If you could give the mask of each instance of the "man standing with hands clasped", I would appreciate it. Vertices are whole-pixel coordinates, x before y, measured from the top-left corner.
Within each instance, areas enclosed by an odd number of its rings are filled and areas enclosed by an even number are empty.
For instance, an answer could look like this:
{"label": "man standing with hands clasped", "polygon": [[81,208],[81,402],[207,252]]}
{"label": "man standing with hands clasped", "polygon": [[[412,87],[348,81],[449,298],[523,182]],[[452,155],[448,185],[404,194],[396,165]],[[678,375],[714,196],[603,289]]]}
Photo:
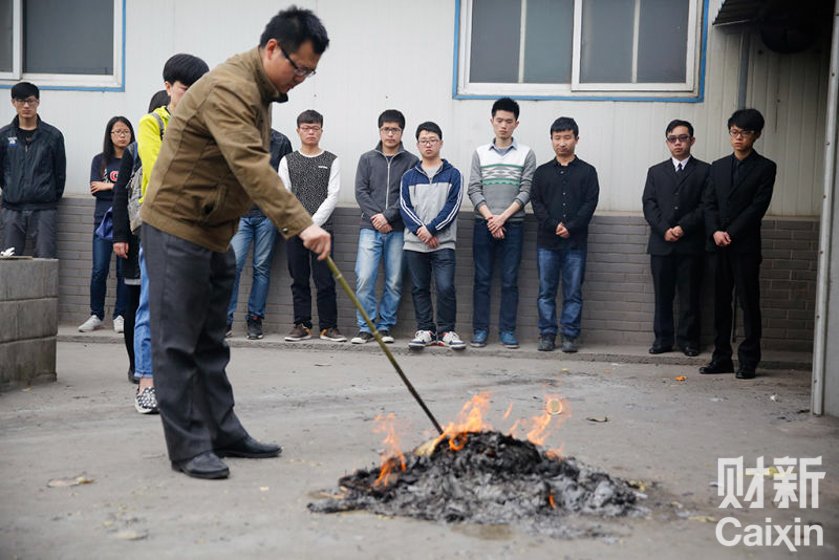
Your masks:
{"label": "man standing with hands clasped", "polygon": [[[650,256],[655,298],[654,332],[655,340],[649,350],[650,355],[672,352],[674,341],[686,356],[697,356],[699,352],[700,328],[700,286],[702,279],[702,264],[704,256],[704,221],[701,201],[710,166],[691,156],[691,148],[695,142],[693,126],[688,121],[674,120],[667,125],[665,135],[671,158],[654,166],[649,169],[642,199],[644,215],[651,229],[647,249]],[[679,325],[676,334],[673,319],[673,302],[677,289],[679,296]]]}
{"label": "man standing with hands clasped", "polygon": [[158,404],[172,468],[195,478],[226,478],[230,472],[220,456],[258,458],[274,457],[282,453],[279,445],[259,443],[249,435],[233,410],[233,393],[225,371],[231,353],[225,341],[226,316],[235,275],[235,255],[229,244],[240,218],[255,202],[286,237],[299,236],[305,247],[324,259],[330,254],[331,239],[284,186],[270,163],[271,103],[287,101],[286,93],[313,74],[329,40],[324,26],[311,11],[290,6],[270,20],[256,48],[228,59],[194,84],[185,95],[169,124],[141,212],[143,223],[142,238],[147,257],[152,344]]}
{"label": "man standing with hands clasped", "polygon": [[713,269],[715,293],[714,310],[715,346],[711,362],[699,370],[703,374],[734,373],[731,342],[732,320],[732,293],[736,287],[737,298],[743,311],[744,338],[738,349],[739,367],[735,375],[739,379],[754,379],[760,358],[761,320],[759,282],[761,255],[761,222],[770,204],[776,175],[776,164],[755,152],[753,145],[760,136],[764,125],[764,117],[755,109],[742,109],[733,113],[728,122],[728,130],[733,153],[713,162],[704,198],[706,231]]}

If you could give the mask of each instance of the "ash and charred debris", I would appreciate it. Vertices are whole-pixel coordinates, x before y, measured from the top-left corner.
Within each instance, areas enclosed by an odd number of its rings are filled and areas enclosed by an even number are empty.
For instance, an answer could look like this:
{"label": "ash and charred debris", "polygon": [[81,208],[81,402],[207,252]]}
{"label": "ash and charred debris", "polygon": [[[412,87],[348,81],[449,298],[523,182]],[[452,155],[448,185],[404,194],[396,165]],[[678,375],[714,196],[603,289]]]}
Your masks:
{"label": "ash and charred debris", "polygon": [[405,457],[405,471],[399,471],[400,459],[393,459],[392,470],[384,482],[375,483],[381,474],[381,467],[358,471],[339,480],[340,492],[334,497],[308,504],[310,510],[319,514],[363,510],[387,516],[405,516],[437,521],[488,524],[528,523],[540,526],[540,532],[563,536],[577,536],[581,532],[544,531],[571,514],[614,517],[643,512],[636,504],[637,493],[625,482],[570,458],[560,459],[530,443],[496,432],[459,433],[453,446],[445,439],[426,456],[411,454]]}

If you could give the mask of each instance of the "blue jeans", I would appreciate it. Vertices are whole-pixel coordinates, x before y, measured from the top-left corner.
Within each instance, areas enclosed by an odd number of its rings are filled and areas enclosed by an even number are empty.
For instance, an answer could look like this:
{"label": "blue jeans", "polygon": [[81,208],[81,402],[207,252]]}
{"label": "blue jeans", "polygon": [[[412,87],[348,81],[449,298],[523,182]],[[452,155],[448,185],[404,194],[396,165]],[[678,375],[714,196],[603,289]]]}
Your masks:
{"label": "blue jeans", "polygon": [[[386,234],[371,229],[364,228],[360,230],[355,270],[356,278],[356,294],[365,312],[376,325],[377,330],[390,330],[396,325],[398,308],[401,297],[404,235],[402,231],[396,231]],[[384,270],[384,289],[377,313],[376,287],[379,265],[383,261]],[[359,312],[357,312],[357,323],[360,331],[371,332],[369,328]]]}
{"label": "blue jeans", "polygon": [[[96,315],[99,319],[104,319],[104,308],[111,257],[113,250],[113,242],[99,237],[94,234],[92,242],[92,255],[93,259],[90,286],[90,311],[92,315]],[[123,281],[122,264],[123,259],[116,258],[116,274],[117,278],[116,299],[112,317],[123,316],[125,312],[125,304],[128,296],[126,287]]]}
{"label": "blue jeans", "polygon": [[139,253],[139,258],[141,277],[140,299],[135,318],[134,337],[135,363],[135,377],[152,377],[153,372],[152,365],[152,357],[151,338],[149,318],[149,282],[146,267],[144,252],[141,245]]}
{"label": "blue jeans", "polygon": [[240,218],[238,230],[232,239],[231,244],[236,256],[236,271],[231,298],[227,313],[227,322],[232,323],[237,306],[240,276],[245,264],[252,243],[254,247],[252,264],[253,274],[252,284],[248,301],[248,315],[264,319],[266,302],[270,283],[272,261],[277,231],[270,219],[262,216]]}
{"label": "blue jeans", "polygon": [[495,239],[488,229],[486,220],[477,219],[474,226],[473,247],[474,265],[473,326],[475,331],[489,329],[492,275],[496,258],[500,259],[501,273],[501,302],[499,312],[499,331],[515,333],[518,301],[518,274],[522,256],[523,238],[523,222],[505,223],[505,239]]}
{"label": "blue jeans", "polygon": [[[455,251],[451,249],[444,249],[426,253],[414,251],[404,251],[405,258],[412,283],[412,294],[417,325],[417,330],[428,330],[441,335],[446,332],[454,330],[456,317],[455,266]],[[434,316],[430,293],[431,278],[433,273],[437,295],[437,322],[435,327]]]}
{"label": "blue jeans", "polygon": [[586,249],[565,249],[557,250],[537,248],[537,259],[539,283],[538,309],[539,317],[538,325],[541,335],[556,335],[558,331],[557,326],[556,301],[558,282],[562,276],[563,304],[561,316],[562,335],[569,339],[576,339],[580,333],[582,310],[582,285],[584,280],[586,259]]}

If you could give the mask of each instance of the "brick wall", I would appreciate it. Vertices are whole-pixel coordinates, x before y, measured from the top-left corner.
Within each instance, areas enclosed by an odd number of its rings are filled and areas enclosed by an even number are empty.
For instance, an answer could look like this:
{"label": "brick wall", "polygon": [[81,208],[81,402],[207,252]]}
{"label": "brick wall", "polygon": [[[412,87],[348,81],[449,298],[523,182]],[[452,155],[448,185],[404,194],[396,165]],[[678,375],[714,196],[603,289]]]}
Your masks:
{"label": "brick wall", "polygon": [[[645,249],[648,229],[641,215],[596,215],[592,224],[584,296],[583,339],[591,342],[648,345],[652,339],[653,291]],[[818,220],[810,218],[768,218],[763,221],[764,256],[761,284],[765,348],[810,351],[812,346],[818,234]],[[62,324],[81,324],[89,314],[89,290],[93,205],[93,199],[69,197],[62,202],[59,227],[60,285],[59,313]],[[525,231],[525,249],[520,278],[519,334],[522,339],[538,338],[536,302],[538,286],[535,257],[535,221],[528,215]],[[471,249],[473,213],[461,212],[459,220],[456,281],[458,297],[458,331],[465,340],[471,335],[472,280]],[[290,286],[283,243],[279,241],[276,247],[265,324],[266,333],[283,333],[290,329],[292,317]],[[357,208],[337,208],[335,216],[335,260],[350,283],[354,286],[354,266],[358,232]],[[405,286],[396,334],[406,336],[415,330],[409,287]],[[349,336],[356,331],[354,311],[339,287],[339,327]],[[250,281],[249,262],[241,282],[236,328],[238,333],[242,332]],[[711,340],[712,294],[703,295],[703,340]],[[114,286],[113,267],[106,306],[109,311],[113,304]],[[497,321],[498,289],[497,282],[493,291],[493,325]]]}

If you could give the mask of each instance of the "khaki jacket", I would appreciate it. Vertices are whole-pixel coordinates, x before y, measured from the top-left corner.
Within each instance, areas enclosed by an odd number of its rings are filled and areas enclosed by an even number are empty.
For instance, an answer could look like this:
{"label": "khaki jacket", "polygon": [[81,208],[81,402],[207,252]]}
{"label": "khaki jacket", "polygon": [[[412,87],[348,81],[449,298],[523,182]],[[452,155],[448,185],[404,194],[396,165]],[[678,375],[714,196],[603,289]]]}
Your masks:
{"label": "khaki jacket", "polygon": [[240,218],[255,202],[286,238],[296,235],[313,223],[312,219],[294,195],[287,190],[270,164],[271,102],[286,102],[287,96],[279,93],[263,72],[259,50],[255,48],[231,58],[208,73],[191,87],[180,102],[169,123],[160,153],[154,167],[141,212],[142,221],[160,230],[216,252],[226,252]]}

